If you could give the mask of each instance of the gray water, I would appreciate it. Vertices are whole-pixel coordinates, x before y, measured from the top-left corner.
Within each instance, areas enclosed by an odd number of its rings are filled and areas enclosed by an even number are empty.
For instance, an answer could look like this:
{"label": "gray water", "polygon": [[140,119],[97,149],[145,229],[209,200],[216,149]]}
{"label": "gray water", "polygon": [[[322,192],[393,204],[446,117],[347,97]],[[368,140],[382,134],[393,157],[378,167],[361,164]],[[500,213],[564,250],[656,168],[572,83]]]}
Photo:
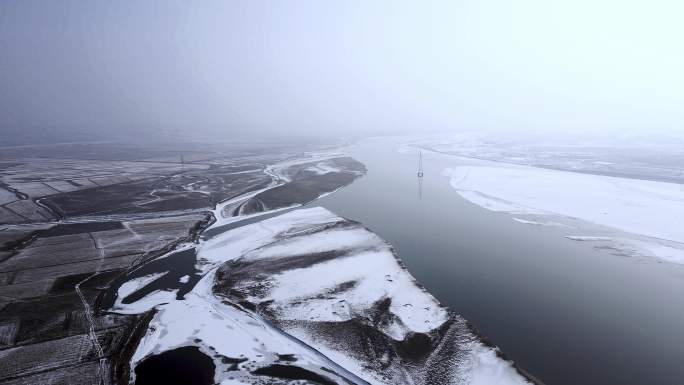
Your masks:
{"label": "gray water", "polygon": [[593,249],[590,244],[566,240],[567,229],[524,225],[513,221],[509,214],[489,212],[461,198],[441,174],[443,168],[457,166],[462,159],[441,157],[424,157],[423,199],[419,199],[417,179],[417,154],[398,154],[396,146],[378,141],[367,141],[352,149],[352,155],[367,166],[368,174],[351,185],[314,203],[345,217],[359,221],[393,245],[413,275],[444,304],[470,321],[508,356],[533,375],[547,384],[684,384],[684,268],[654,260],[613,255],[607,251]]}

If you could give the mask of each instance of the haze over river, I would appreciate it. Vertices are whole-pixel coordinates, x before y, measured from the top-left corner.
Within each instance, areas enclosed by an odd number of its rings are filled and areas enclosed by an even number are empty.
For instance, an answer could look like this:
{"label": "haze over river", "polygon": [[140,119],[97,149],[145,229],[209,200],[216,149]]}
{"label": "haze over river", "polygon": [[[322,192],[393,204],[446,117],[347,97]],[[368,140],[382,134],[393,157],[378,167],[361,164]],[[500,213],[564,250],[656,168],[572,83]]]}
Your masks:
{"label": "haze over river", "polygon": [[413,275],[440,301],[470,321],[509,357],[534,376],[548,384],[680,384],[684,378],[684,267],[646,258],[630,258],[594,248],[588,242],[574,242],[563,237],[573,232],[563,227],[532,226],[512,221],[512,215],[488,211],[461,198],[441,173],[445,168],[459,165],[470,160],[423,152],[424,175],[421,200],[418,193],[417,152],[400,153],[396,144],[381,139],[365,140],[350,150],[352,156],[366,165],[368,173],[350,186],[316,201],[312,205],[325,207],[342,216],[359,221],[393,245]]}

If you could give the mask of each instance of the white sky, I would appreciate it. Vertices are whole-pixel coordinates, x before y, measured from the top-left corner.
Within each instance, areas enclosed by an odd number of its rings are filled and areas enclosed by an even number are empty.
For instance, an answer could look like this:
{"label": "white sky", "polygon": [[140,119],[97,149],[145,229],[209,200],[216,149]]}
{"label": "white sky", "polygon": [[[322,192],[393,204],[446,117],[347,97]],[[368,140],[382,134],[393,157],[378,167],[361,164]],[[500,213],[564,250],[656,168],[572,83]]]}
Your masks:
{"label": "white sky", "polygon": [[142,2],[5,0],[0,5],[0,129],[4,132],[88,132],[106,137],[134,133],[167,136],[196,136],[216,138],[365,134],[418,131],[483,130],[500,132],[558,134],[576,132],[609,135],[625,133],[684,135],[684,3],[676,1],[553,0],[369,1],[148,1]]}

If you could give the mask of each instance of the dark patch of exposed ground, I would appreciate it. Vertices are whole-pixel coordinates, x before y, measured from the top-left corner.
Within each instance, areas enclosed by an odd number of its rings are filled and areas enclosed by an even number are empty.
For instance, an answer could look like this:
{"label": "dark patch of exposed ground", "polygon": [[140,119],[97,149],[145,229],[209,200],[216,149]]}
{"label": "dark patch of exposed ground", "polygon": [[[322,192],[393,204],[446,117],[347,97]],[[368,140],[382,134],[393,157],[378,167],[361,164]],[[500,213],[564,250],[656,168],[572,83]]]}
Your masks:
{"label": "dark patch of exposed ground", "polygon": [[349,157],[341,157],[324,161],[332,166],[340,169],[340,171],[320,174],[308,169],[320,161],[293,166],[288,170],[292,181],[258,194],[246,203],[242,211],[246,214],[263,211],[267,209],[275,209],[292,206],[298,204],[305,204],[312,201],[322,194],[334,191],[351,183],[366,172],[365,165]]}
{"label": "dark patch of exposed ground", "polygon": [[277,364],[274,364],[269,366],[258,368],[251,373],[262,376],[266,376],[291,380],[300,380],[311,381],[317,384],[324,385],[337,385],[337,382],[311,371],[297,366]]}
{"label": "dark patch of exposed ground", "polygon": [[214,383],[214,376],[215,366],[213,360],[195,347],[187,346],[171,350],[146,358],[135,368],[136,378],[135,385],[154,385],[158,384],[173,385],[185,385],[189,384],[202,385],[209,385]]}
{"label": "dark patch of exposed ground", "polygon": [[271,180],[258,169],[250,173],[238,174],[230,174],[231,170],[224,170],[225,166],[212,166],[209,170],[191,171],[169,177],[161,177],[108,186],[97,187],[66,193],[56,194],[43,199],[43,203],[62,216],[78,216],[98,214],[159,212],[163,211],[209,209],[220,201],[247,191],[265,187]]}
{"label": "dark patch of exposed ground", "polygon": [[61,223],[41,232],[40,236],[44,238],[57,236],[70,235],[88,232],[92,232],[122,229],[123,227],[121,222],[114,221],[110,222],[97,222],[75,223]]}

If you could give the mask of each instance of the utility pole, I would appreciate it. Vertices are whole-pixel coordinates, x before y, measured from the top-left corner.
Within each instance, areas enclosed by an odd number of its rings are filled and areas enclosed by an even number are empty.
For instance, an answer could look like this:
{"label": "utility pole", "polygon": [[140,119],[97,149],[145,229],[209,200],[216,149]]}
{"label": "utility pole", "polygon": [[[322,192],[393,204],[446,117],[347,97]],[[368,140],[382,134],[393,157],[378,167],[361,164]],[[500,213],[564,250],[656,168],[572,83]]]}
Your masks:
{"label": "utility pole", "polygon": [[422,153],[420,149],[419,150],[419,155],[418,172],[418,177],[421,178],[423,177],[423,172],[422,157]]}
{"label": "utility pole", "polygon": [[417,171],[418,181],[418,190],[419,200],[422,200],[422,182],[424,174],[423,171],[422,156],[422,152],[419,148],[418,173]]}

